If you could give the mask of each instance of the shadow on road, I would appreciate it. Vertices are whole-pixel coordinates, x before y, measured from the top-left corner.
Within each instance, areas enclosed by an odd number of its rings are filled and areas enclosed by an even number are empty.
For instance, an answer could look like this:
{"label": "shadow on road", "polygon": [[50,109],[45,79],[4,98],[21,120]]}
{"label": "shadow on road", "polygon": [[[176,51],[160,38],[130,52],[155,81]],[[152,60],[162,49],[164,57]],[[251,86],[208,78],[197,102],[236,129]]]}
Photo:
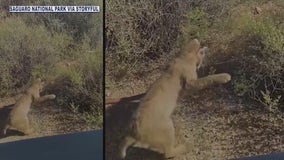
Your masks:
{"label": "shadow on road", "polygon": [[[123,101],[111,106],[106,109],[105,116],[105,142],[106,160],[115,160],[119,159],[118,156],[119,150],[119,146],[121,142],[129,130],[128,127],[129,126],[132,115],[135,111],[137,108],[139,103],[135,102],[127,102]],[[128,150],[126,160],[162,160],[163,158],[160,154],[144,149],[130,147]]]}

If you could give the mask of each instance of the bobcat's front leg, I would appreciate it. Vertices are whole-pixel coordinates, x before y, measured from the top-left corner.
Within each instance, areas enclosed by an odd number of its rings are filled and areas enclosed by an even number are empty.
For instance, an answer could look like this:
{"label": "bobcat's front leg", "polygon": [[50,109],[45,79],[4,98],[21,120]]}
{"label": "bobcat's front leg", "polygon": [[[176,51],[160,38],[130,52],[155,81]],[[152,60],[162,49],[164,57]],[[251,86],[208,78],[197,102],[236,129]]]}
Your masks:
{"label": "bobcat's front leg", "polygon": [[210,76],[203,77],[196,80],[191,80],[187,82],[185,86],[187,90],[188,89],[201,90],[209,87],[216,84],[223,84],[229,82],[231,80],[231,76],[227,73],[219,73],[221,74],[208,75]]}
{"label": "bobcat's front leg", "polygon": [[47,100],[51,100],[56,98],[56,95],[52,94],[48,95],[42,96],[36,99],[35,98],[35,103],[40,103]]}

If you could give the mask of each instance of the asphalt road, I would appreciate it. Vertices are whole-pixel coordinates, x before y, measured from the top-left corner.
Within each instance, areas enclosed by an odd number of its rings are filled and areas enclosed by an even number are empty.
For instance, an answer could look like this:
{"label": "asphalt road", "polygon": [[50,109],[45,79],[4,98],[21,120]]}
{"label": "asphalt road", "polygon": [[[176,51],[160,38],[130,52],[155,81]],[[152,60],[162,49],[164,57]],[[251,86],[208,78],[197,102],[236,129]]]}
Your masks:
{"label": "asphalt road", "polygon": [[80,160],[78,159],[87,160],[103,160],[103,133],[102,129],[97,131],[91,131],[72,134],[52,136],[48,137],[30,139],[0,144],[0,159],[3,160],[52,160]]}

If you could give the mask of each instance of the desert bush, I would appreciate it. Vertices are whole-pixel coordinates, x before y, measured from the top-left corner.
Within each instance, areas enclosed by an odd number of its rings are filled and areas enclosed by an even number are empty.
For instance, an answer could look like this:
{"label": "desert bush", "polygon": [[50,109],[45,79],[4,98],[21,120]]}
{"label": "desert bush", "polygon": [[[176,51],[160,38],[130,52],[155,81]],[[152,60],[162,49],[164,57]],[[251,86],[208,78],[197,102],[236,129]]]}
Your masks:
{"label": "desert bush", "polygon": [[95,47],[102,46],[103,30],[102,25],[103,19],[102,14],[103,10],[102,5],[102,0],[87,0],[83,1],[79,0],[54,0],[48,1],[42,0],[38,0],[32,4],[39,5],[97,5],[101,6],[100,8],[101,12],[96,14],[92,13],[84,13],[68,14],[54,13],[48,14],[50,13],[46,13],[38,14],[40,13],[32,14],[25,15],[25,19],[28,24],[44,24],[49,31],[53,33],[54,32],[66,32],[74,38],[77,42],[82,42],[86,36],[90,39],[90,46]]}
{"label": "desert bush", "polygon": [[[107,10],[107,28],[106,32],[107,38],[107,53],[106,58],[107,76],[108,84],[115,83],[124,79],[120,77],[127,77],[131,79],[131,75],[142,75],[143,72],[153,70],[157,63],[164,64],[164,58],[172,57],[173,52],[178,52],[178,47],[182,41],[195,38],[201,39],[201,43],[208,45],[212,56],[209,62],[210,68],[217,72],[227,71],[233,75],[232,87],[236,94],[245,97],[249,97],[260,102],[269,108],[274,108],[282,104],[284,100],[283,95],[284,76],[283,67],[283,34],[284,28],[282,11],[284,6],[283,1],[255,0],[244,1],[236,0],[225,1],[219,0],[200,0],[187,2],[175,1],[160,1],[150,2],[146,0],[130,2],[126,1],[114,1],[106,1]],[[256,7],[262,8],[260,13],[255,12]]]}
{"label": "desert bush", "polygon": [[102,126],[102,122],[103,110],[102,108],[103,104],[103,66],[102,51],[100,50],[95,51],[85,50],[81,50],[80,55],[82,56],[75,61],[64,67],[57,66],[55,69],[55,75],[58,77],[53,86],[50,87],[50,92],[54,92],[58,94],[57,98],[56,100],[59,106],[66,107],[66,106],[73,112],[84,118],[84,120],[92,126]]}
{"label": "desert bush", "polygon": [[[233,73],[233,87],[236,94],[245,97],[249,97],[262,103],[270,110],[275,110],[276,106],[281,106],[283,99],[284,81],[283,82],[284,69],[284,30],[283,23],[279,20],[284,18],[281,12],[284,6],[283,2],[275,2],[273,3],[265,1],[251,1],[247,2],[243,2],[233,8],[229,3],[225,9],[226,14],[220,15],[217,20],[208,13],[214,12],[214,10],[203,7],[189,12],[183,25],[183,36],[191,39],[197,37],[209,44],[211,51],[218,57],[212,60],[210,64],[220,63],[220,59],[230,62],[225,65],[231,68],[224,70]],[[255,6],[262,8],[262,12],[257,14],[253,11]],[[232,7],[228,10],[226,9],[228,6]],[[220,11],[215,11],[217,13]]]}
{"label": "desert bush", "polygon": [[196,38],[200,39],[204,39],[207,35],[208,37],[209,21],[208,16],[206,12],[199,8],[197,8],[187,13],[183,24],[181,25],[182,29],[182,41],[187,41]]}
{"label": "desert bush", "polygon": [[103,13],[102,0],[87,0],[83,1],[79,0],[48,0],[50,1],[42,0],[29,0],[25,1],[21,0],[4,0],[0,2],[2,10],[8,13],[8,9],[9,5],[96,5],[100,6],[100,13],[92,14],[94,13],[79,13],[73,14],[51,13],[36,13],[22,14],[21,17],[26,23],[28,25],[44,25],[49,32],[54,33],[62,33],[64,32],[73,37],[77,42],[82,42],[86,36],[90,39],[90,45],[94,47],[102,46],[103,36],[103,29],[102,25],[103,21],[102,11]]}
{"label": "desert bush", "polygon": [[176,45],[176,41],[180,31],[180,22],[183,17],[183,13],[186,7],[183,3],[177,0],[171,1],[172,0],[154,1],[147,0],[139,1],[124,1],[114,0],[112,1],[106,1],[106,9],[107,7],[106,16],[106,40],[107,49],[106,61],[107,73],[114,78],[123,76],[124,75],[130,76],[144,71],[153,69],[155,61],[165,55],[169,54]]}
{"label": "desert bush", "polygon": [[[13,0],[5,0],[0,2],[7,6],[0,9],[1,13],[0,34],[0,65],[5,66],[0,69],[1,73],[0,78],[0,96],[3,97],[14,92],[14,88],[20,88],[25,85],[29,85],[30,81],[36,77],[40,77],[51,83],[46,87],[45,92],[56,93],[57,97],[55,101],[58,106],[64,108],[68,108],[72,111],[76,108],[76,113],[88,123],[91,127],[98,126],[102,127],[102,95],[103,91],[102,82],[103,84],[102,51],[103,30],[102,23],[102,1],[96,0],[97,1],[89,0],[83,2],[78,0],[66,0],[62,1],[54,0],[49,1],[37,0],[30,0],[26,2],[17,2]],[[101,5],[101,13],[92,14],[61,14],[57,13],[51,14],[15,14],[5,13],[8,5]]]}
{"label": "desert bush", "polygon": [[212,26],[214,20],[216,21],[218,18],[227,14],[231,7],[238,3],[238,0],[226,1],[225,2],[220,0],[212,1],[208,0],[202,1],[182,1],[178,0],[170,1],[155,1],[155,2],[147,0],[139,1],[128,1],[108,0],[106,3],[107,12],[106,10],[106,49],[107,53],[106,58],[107,75],[110,79],[114,79],[122,80],[123,78],[136,76],[146,71],[151,71],[156,68],[169,59],[177,52],[179,46],[184,39],[199,38],[206,38],[208,27]]}
{"label": "desert bush", "polygon": [[16,88],[23,85],[27,83],[34,77],[43,77],[48,73],[52,67],[60,58],[65,48],[73,41],[68,35],[64,34],[59,34],[51,36],[44,26],[30,27],[28,26],[19,18],[14,17],[14,18],[5,19],[1,24],[0,31],[0,50],[1,56],[0,61],[1,67],[0,72],[1,70],[0,81],[1,95],[13,88]]}
{"label": "desert bush", "polygon": [[[235,72],[236,76],[240,78],[235,79],[234,84],[235,91],[240,95],[248,96],[256,100],[261,102],[270,108],[271,105],[281,105],[280,100],[281,96],[284,92],[284,81],[283,77],[284,73],[283,66],[284,68],[284,28],[279,25],[275,24],[275,22],[271,20],[273,18],[258,18],[257,20],[247,19],[247,24],[242,20],[242,26],[239,38],[243,40],[242,46],[243,48],[243,53],[238,53],[237,57],[239,61],[238,71]],[[283,103],[283,98],[281,100]],[[278,104],[274,103],[278,102]]]}

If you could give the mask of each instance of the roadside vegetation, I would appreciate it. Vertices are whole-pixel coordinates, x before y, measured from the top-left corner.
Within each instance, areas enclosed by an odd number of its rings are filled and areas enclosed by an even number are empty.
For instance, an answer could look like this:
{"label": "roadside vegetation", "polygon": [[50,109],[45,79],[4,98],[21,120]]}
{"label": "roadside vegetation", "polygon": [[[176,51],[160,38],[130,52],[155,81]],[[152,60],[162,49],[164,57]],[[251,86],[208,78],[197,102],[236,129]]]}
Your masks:
{"label": "roadside vegetation", "polygon": [[41,78],[49,84],[44,91],[57,94],[56,105],[64,109],[67,109],[85,120],[85,122],[89,124],[90,128],[95,128],[102,127],[103,111],[102,102],[103,94],[103,88],[102,84],[103,76],[103,65],[102,44],[103,40],[102,15],[102,7],[100,13],[65,14],[55,13],[50,13],[10,14],[8,11],[8,5],[97,5],[102,6],[102,1],[96,0],[78,1],[80,0],[65,0],[61,1],[57,0],[46,1],[40,0],[21,1],[5,0],[0,2],[1,6],[0,11],[0,82],[0,97],[6,97],[17,93],[29,86],[32,80],[36,78]]}
{"label": "roadside vegetation", "polygon": [[209,46],[212,55],[207,66],[212,66],[206,69],[211,73],[216,72],[226,71],[233,75],[232,89],[237,96],[248,97],[252,100],[259,102],[270,111],[278,111],[283,109],[284,99],[284,26],[283,21],[284,17],[282,13],[284,6],[283,1],[256,0],[242,1],[237,0],[223,1],[219,0],[211,1],[196,1],[192,2],[170,1],[171,0],[150,2],[149,0],[130,2],[115,1],[107,1],[106,5],[109,11],[106,15],[107,20],[107,28],[106,32],[107,36],[107,84],[111,85],[115,83],[119,83],[159,69],[178,52],[178,49],[182,42],[191,39],[196,38],[200,39],[203,44]]}
{"label": "roadside vegetation", "polygon": [[[209,53],[204,65],[199,71],[199,76],[225,72],[232,74],[232,81],[225,85],[214,87],[188,96],[182,95],[177,107],[173,116],[178,141],[189,144],[188,153],[174,158],[178,160],[191,159],[199,160],[214,159],[231,159],[273,153],[283,152],[284,95],[284,24],[283,20],[284,0],[226,0],[198,0],[192,1],[170,0],[160,0],[154,1],[148,0],[132,1],[106,0],[106,96],[113,97],[125,97],[145,92],[149,87],[160,75],[169,61],[174,58],[183,42],[197,37],[201,42],[201,46],[209,46]],[[128,134],[127,126],[138,105],[133,102],[122,102],[109,107],[106,111],[106,155],[108,160],[116,160],[121,139]],[[157,153],[135,148],[128,149],[128,159],[147,160],[163,159]]]}

